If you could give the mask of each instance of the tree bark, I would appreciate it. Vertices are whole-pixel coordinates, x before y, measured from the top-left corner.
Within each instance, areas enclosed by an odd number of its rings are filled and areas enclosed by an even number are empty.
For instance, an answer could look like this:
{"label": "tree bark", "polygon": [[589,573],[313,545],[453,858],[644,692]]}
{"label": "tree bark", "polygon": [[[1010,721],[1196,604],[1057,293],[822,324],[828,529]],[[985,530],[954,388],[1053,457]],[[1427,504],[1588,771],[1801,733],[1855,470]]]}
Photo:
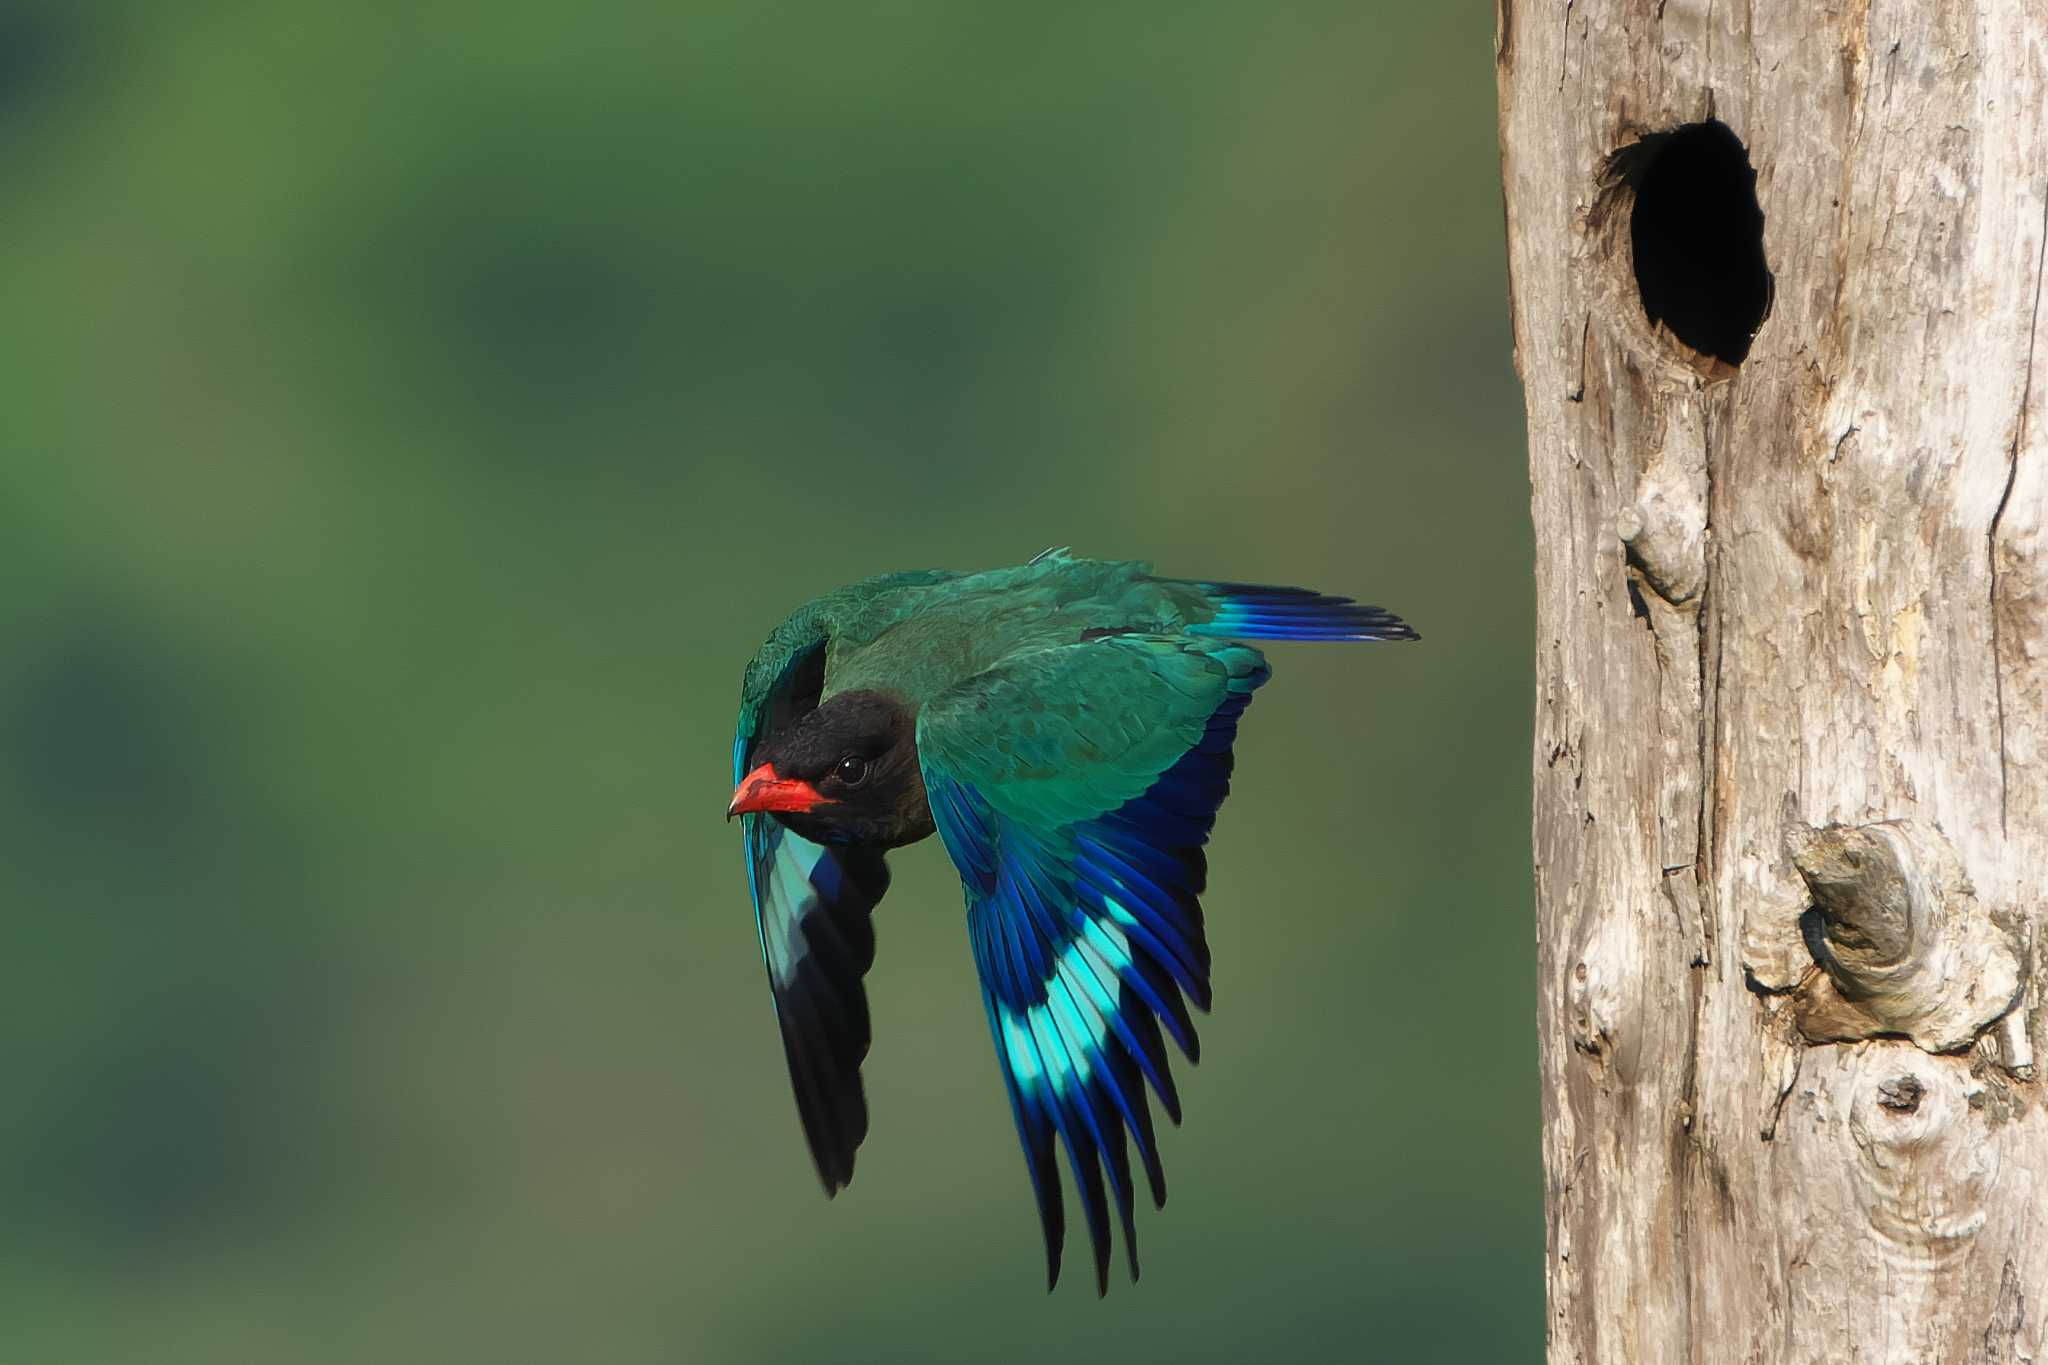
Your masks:
{"label": "tree bark", "polygon": [[[1555,1363],[2048,1361],[2048,1115],[2034,1058],[2048,1059],[2038,955],[2048,868],[2048,579],[2042,561],[2048,466],[2048,354],[2036,361],[2048,225],[2048,0],[1498,0],[1497,58],[1516,365],[1525,385],[1538,564],[1534,838],[1538,910],[1549,1358]],[[1746,356],[1672,320],[1687,306],[1741,315],[1738,255],[1702,266],[1682,258],[1698,212],[1676,214],[1660,246],[1645,218],[1690,173],[1661,135],[1713,119],[1731,129],[1751,167],[1775,298]],[[1713,181],[1686,208],[1736,191]]]}

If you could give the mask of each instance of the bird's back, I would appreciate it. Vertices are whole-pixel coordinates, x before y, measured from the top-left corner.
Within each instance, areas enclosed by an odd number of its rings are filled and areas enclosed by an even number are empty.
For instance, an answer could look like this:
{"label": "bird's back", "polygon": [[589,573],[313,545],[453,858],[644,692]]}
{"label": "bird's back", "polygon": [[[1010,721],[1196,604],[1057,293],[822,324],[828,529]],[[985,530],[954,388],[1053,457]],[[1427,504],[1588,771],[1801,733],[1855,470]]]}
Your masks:
{"label": "bird's back", "polygon": [[1191,586],[1154,578],[1145,562],[1078,559],[1055,550],[1025,564],[896,589],[870,599],[858,617],[842,623],[834,639],[825,682],[825,696],[863,688],[897,693],[916,707],[943,690],[1021,652],[1079,641],[1092,632],[1178,632],[1204,603]]}

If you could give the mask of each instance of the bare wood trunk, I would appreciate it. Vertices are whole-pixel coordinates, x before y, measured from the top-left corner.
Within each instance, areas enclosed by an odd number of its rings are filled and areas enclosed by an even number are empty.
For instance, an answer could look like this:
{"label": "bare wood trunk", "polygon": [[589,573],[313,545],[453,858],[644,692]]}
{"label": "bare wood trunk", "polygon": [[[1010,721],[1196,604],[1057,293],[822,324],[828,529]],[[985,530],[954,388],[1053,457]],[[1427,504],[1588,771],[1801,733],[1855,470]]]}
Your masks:
{"label": "bare wood trunk", "polygon": [[[2048,1121],[2032,1058],[2048,1054],[2037,954],[2048,882],[2048,576],[2042,558],[2048,467],[2048,353],[2036,361],[2048,225],[2048,0],[1499,0],[1498,70],[1517,366],[1525,383],[1539,572],[1535,808],[1550,1359],[1554,1362],[1998,1362],[2048,1360]],[[1639,263],[1684,274],[1640,236],[1654,169],[1677,143],[1646,136],[1712,119],[1747,150],[1776,299],[1751,348],[1687,344],[1647,316]]]}

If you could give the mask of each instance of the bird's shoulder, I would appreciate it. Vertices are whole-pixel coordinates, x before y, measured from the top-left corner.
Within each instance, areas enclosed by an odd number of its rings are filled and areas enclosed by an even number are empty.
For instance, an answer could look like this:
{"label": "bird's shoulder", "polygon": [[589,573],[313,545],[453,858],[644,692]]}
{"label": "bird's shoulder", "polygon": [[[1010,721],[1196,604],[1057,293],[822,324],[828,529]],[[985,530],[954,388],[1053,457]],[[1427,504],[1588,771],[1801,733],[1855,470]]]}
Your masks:
{"label": "bird's shoulder", "polygon": [[1265,679],[1265,662],[1257,650],[1238,644],[1169,635],[1119,634],[1021,651],[933,696],[919,714],[917,738],[922,763],[976,786],[1003,814],[1041,824],[1056,824],[1102,812],[1145,791],[1161,772],[1201,739],[1216,711],[1234,691],[1248,692]]}

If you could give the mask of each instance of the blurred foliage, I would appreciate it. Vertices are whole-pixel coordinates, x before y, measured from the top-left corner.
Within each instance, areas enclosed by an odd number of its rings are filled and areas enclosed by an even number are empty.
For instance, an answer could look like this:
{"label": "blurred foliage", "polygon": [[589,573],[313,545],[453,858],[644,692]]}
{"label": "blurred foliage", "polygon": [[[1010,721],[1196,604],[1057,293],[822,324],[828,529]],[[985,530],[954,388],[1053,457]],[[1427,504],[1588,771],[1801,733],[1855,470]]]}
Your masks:
{"label": "blurred foliage", "polygon": [[[1518,402],[1509,366],[1487,16],[1475,6],[987,3],[168,3],[10,0],[0,7],[1,296],[0,565],[0,853],[9,872],[0,1036],[0,1358],[25,1361],[1520,1360],[1541,1343],[1541,1239],[1527,829],[1530,555]],[[1276,650],[1211,858],[1217,1006],[1165,1155],[1174,1199],[1141,1226],[1147,1278],[1095,1303],[1081,1275],[1047,1300],[1028,1188],[987,1043],[950,872],[937,846],[906,850],[880,920],[871,1134],[854,1187],[828,1206],[802,1152],[724,803],[739,669],[780,614],[815,591],[885,568],[1012,563],[1053,542],[1188,573],[1305,583],[1390,604],[1423,629],[1419,647]]]}

